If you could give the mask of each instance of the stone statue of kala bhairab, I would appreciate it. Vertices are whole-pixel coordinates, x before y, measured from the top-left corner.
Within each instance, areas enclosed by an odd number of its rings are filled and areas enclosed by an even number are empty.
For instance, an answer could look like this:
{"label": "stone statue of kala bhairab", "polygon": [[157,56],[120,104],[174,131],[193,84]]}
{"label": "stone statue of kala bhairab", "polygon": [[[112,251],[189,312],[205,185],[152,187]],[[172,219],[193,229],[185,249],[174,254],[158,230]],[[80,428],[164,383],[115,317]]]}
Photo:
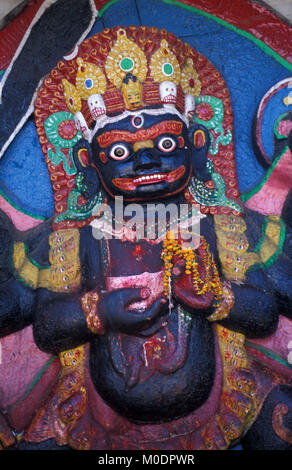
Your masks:
{"label": "stone statue of kala bhairab", "polygon": [[[292,193],[287,191],[279,214],[265,214],[243,205],[238,189],[234,145],[232,108],[229,92],[222,76],[206,57],[167,31],[154,28],[133,26],[106,29],[84,41],[70,58],[61,60],[43,81],[34,103],[35,123],[54,191],[55,216],[26,232],[19,232],[3,212],[1,219],[1,295],[0,334],[5,337],[32,324],[34,340],[40,350],[52,355],[58,368],[54,376],[38,382],[35,411],[20,438],[14,440],[3,417],[2,445],[22,449],[144,449],[167,450],[228,449],[240,441],[244,449],[263,448],[267,442],[271,449],[292,449],[292,394],[291,369],[269,362],[269,354],[259,357],[249,351],[249,346],[271,337],[283,338],[282,327],[290,324],[292,309]],[[277,123],[278,150],[291,155],[291,116],[287,114]],[[157,235],[158,222],[154,215],[149,223],[149,207],[157,209],[176,209],[179,231],[175,231],[167,211],[164,230]],[[196,244],[187,244],[185,230],[196,219]],[[132,208],[140,212],[139,225],[133,215]],[[183,218],[181,208],[187,205],[188,210]]]}

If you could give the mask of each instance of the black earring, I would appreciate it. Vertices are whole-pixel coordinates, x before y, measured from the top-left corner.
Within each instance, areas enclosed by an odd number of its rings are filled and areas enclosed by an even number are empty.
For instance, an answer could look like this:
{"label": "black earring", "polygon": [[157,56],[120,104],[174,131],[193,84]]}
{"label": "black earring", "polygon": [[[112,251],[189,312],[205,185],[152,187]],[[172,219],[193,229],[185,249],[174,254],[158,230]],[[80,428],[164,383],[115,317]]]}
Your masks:
{"label": "black earring", "polygon": [[207,156],[210,144],[210,138],[208,130],[204,126],[200,125],[193,125],[189,130],[189,141],[191,145],[192,158],[192,162],[193,176],[204,182],[210,180],[210,173],[207,166]]}
{"label": "black earring", "polygon": [[77,184],[79,180],[79,189],[82,194],[85,198],[89,200],[93,198],[98,192],[100,188],[100,183],[98,175],[96,169],[92,165],[92,150],[90,145],[85,139],[81,139],[74,147],[73,152],[73,156],[76,167],[78,172],[77,179]]}

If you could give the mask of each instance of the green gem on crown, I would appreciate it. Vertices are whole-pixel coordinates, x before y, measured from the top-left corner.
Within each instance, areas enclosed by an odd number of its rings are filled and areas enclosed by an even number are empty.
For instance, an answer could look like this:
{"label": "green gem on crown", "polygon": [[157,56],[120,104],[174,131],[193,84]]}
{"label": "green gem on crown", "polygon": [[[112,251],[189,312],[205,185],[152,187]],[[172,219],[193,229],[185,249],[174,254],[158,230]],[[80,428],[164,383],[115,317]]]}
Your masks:
{"label": "green gem on crown", "polygon": [[125,57],[120,62],[120,66],[123,71],[128,72],[132,70],[134,66],[134,62],[131,58]]}
{"label": "green gem on crown", "polygon": [[163,72],[164,74],[169,76],[173,74],[173,66],[171,64],[167,63],[166,62],[163,66]]}

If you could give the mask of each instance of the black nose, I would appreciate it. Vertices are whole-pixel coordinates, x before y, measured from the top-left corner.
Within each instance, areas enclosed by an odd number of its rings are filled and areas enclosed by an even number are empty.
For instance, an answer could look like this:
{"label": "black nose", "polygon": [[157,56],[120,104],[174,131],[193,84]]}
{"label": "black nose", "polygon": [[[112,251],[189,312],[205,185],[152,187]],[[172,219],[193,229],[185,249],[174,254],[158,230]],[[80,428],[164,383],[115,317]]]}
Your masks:
{"label": "black nose", "polygon": [[156,150],[152,148],[142,148],[137,151],[135,155],[133,168],[135,172],[141,170],[152,169],[161,167],[161,163],[160,158]]}

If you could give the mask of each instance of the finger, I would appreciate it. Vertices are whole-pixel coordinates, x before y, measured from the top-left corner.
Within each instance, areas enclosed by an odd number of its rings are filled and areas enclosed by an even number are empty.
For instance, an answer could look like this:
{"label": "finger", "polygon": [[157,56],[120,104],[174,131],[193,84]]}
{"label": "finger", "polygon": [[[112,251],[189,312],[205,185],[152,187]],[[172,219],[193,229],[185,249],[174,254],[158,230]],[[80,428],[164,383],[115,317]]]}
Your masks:
{"label": "finger", "polygon": [[176,279],[182,275],[183,271],[182,267],[177,265],[175,265],[172,269],[172,275],[173,279]]}
{"label": "finger", "polygon": [[153,325],[149,328],[140,332],[139,335],[140,336],[146,337],[151,336],[167,325],[169,318],[169,314],[168,314],[164,316],[157,321],[156,321],[154,325]]}
{"label": "finger", "polygon": [[153,323],[158,317],[162,316],[166,309],[167,305],[167,301],[163,298],[158,298],[149,309],[142,313],[131,311],[127,311],[123,312],[123,320],[131,324],[131,326],[141,330],[150,327]]}
{"label": "finger", "polygon": [[131,303],[136,301],[140,301],[142,300],[141,295],[141,288],[134,288],[128,287],[130,288],[123,288],[112,291],[109,293],[115,302],[121,304],[125,307],[127,306]]}
{"label": "finger", "polygon": [[147,289],[140,287],[142,288],[128,288],[124,290],[127,292],[128,292],[128,296],[126,296],[126,300],[125,305],[126,307],[130,305],[132,303],[136,301],[140,301],[145,299],[146,297],[147,299]]}
{"label": "finger", "polygon": [[185,260],[179,260],[179,261],[175,263],[172,269],[172,275],[174,279],[176,279],[181,276],[184,271],[185,265],[186,264]]}
{"label": "finger", "polygon": [[168,306],[168,303],[166,299],[162,297],[159,297],[159,298],[155,300],[153,304],[149,307],[147,311],[144,312],[145,317],[146,315],[153,320],[164,315]]}

